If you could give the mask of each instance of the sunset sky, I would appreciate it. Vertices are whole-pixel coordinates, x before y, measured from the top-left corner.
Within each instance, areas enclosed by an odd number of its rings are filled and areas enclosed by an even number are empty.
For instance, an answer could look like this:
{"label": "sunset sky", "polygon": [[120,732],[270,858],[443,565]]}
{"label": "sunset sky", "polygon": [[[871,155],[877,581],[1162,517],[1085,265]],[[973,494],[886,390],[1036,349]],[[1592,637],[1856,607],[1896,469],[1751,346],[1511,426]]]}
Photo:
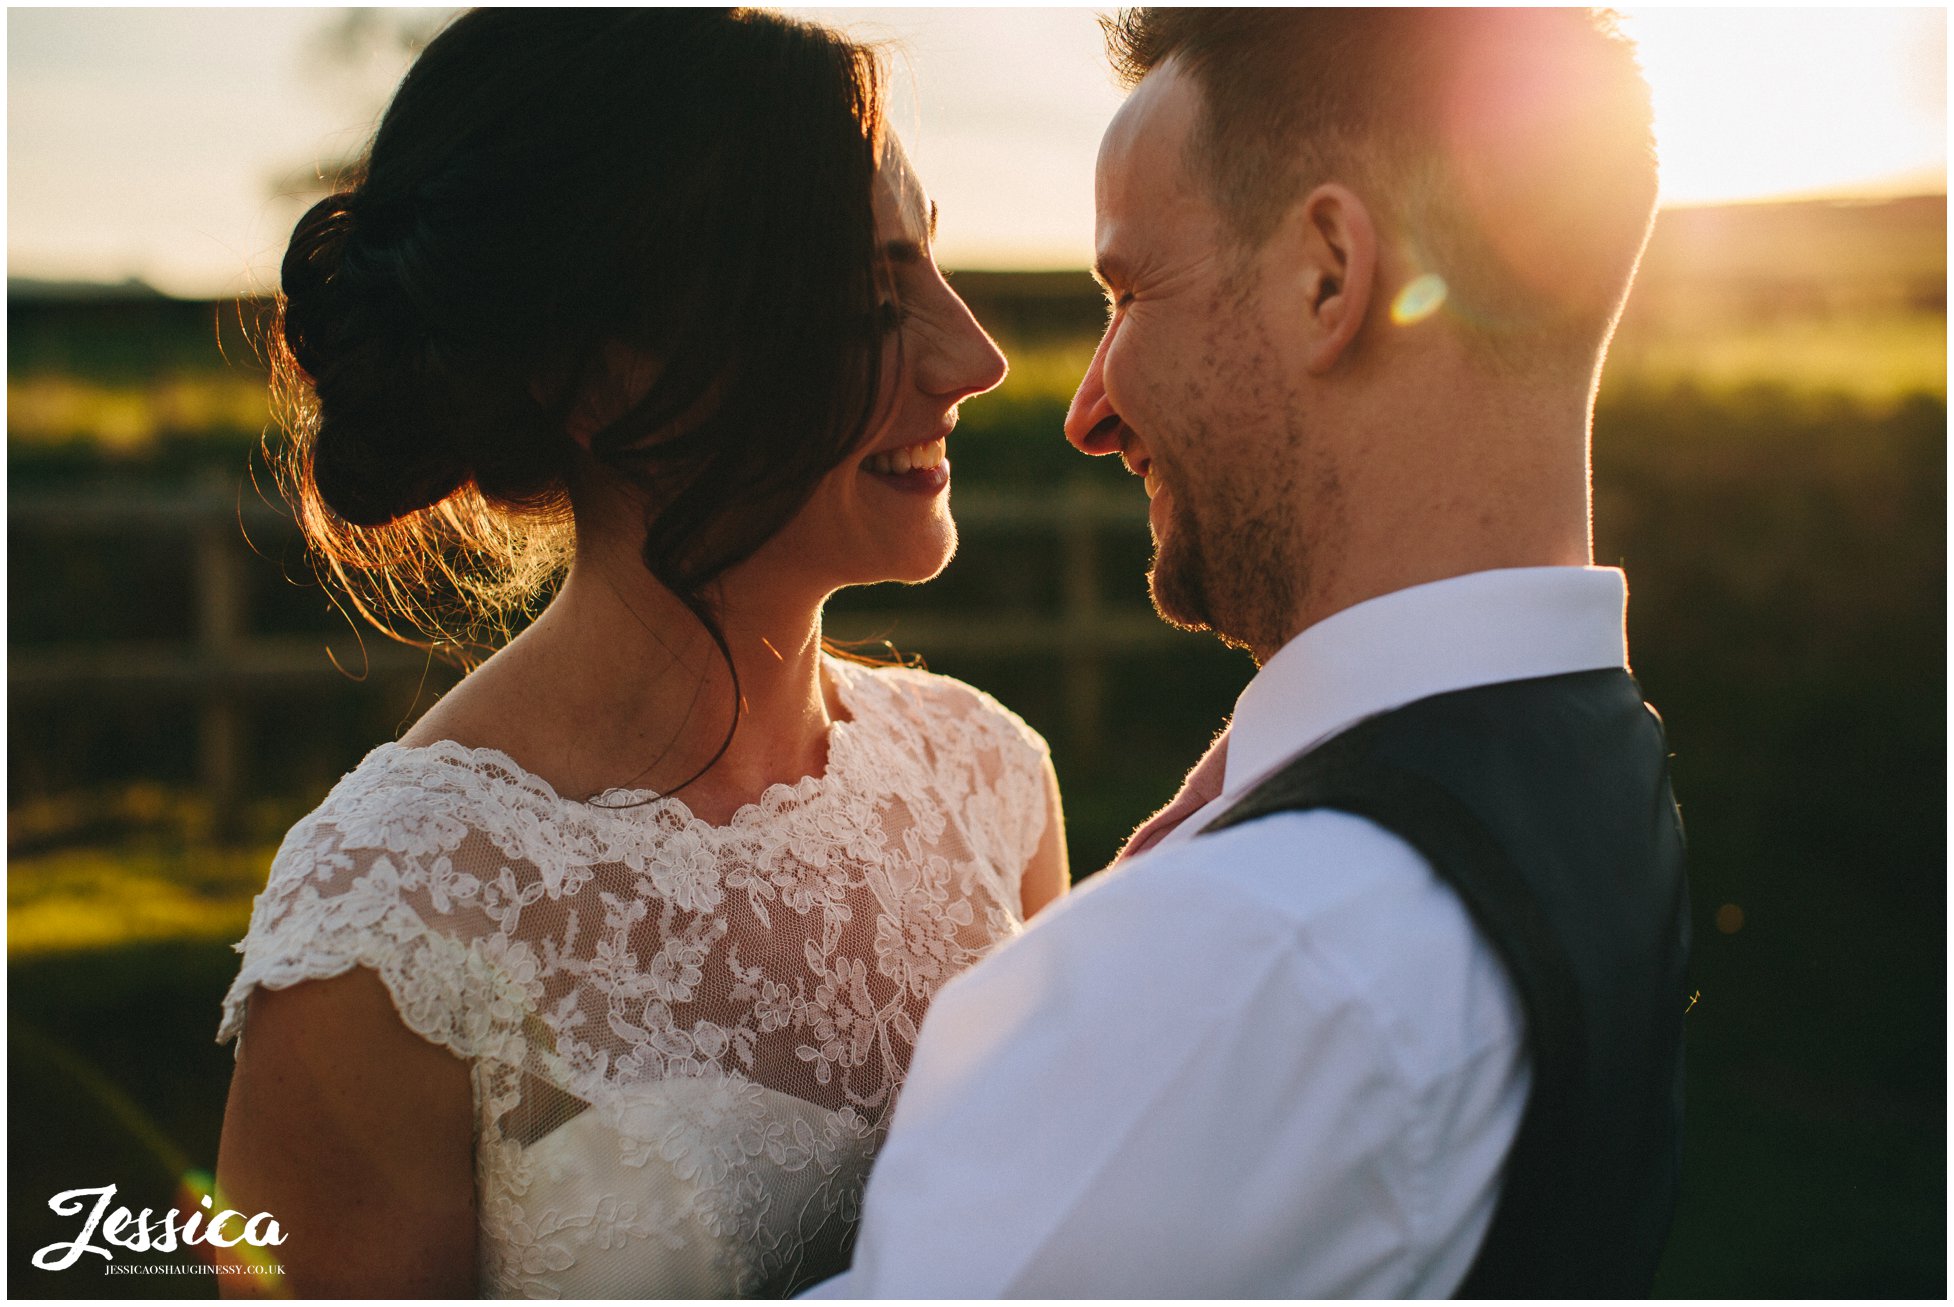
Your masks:
{"label": "sunset sky", "polygon": [[[209,297],[268,287],[299,204],[297,177],[358,149],[407,60],[378,25],[333,45],[327,34],[345,27],[345,10],[11,9],[8,14],[9,275],[109,281],[138,276],[171,293]],[[1870,195],[1945,191],[1947,25],[1944,9],[1627,9],[1623,11],[1655,93],[1665,203],[1698,203],[1798,195]],[[1083,267],[1091,257],[1091,170],[1100,132],[1117,106],[1091,9],[889,9],[801,9],[863,35],[896,43],[894,118],[924,181],[943,209],[939,259],[951,267]]]}

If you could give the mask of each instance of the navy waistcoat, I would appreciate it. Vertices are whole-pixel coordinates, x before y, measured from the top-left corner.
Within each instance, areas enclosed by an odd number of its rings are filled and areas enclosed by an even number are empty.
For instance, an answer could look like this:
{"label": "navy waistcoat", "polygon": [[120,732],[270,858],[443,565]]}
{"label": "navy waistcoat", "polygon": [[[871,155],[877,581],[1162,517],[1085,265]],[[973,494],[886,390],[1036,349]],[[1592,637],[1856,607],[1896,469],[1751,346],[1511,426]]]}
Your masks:
{"label": "navy waistcoat", "polygon": [[1503,683],[1434,696],[1370,719],[1288,762],[1204,829],[1212,831],[1280,812],[1328,807],[1366,817],[1411,844],[1456,892],[1503,963],[1524,1011],[1533,1083],[1488,1233],[1457,1297],[1627,1297],[1648,1295],[1673,1214],[1680,1170],[1683,1024],[1689,923],[1683,840],[1661,724],[1626,671],[1615,668]]}

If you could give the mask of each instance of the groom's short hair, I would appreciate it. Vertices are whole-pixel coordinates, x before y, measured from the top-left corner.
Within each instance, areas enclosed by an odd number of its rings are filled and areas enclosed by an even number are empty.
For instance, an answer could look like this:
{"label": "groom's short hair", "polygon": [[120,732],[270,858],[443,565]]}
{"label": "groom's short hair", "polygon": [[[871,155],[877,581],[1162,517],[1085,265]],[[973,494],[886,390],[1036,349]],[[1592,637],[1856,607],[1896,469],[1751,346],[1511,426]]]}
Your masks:
{"label": "groom's short hair", "polygon": [[1605,11],[1557,9],[1259,9],[1153,8],[1129,10],[1103,22],[1114,70],[1129,89],[1171,56],[1192,77],[1204,104],[1187,160],[1241,243],[1259,248],[1291,205],[1317,185],[1337,180],[1357,191],[1417,269],[1444,278],[1449,311],[1500,360],[1537,360],[1541,346],[1591,358],[1613,328],[1649,230],[1657,188],[1650,96],[1633,48]]}

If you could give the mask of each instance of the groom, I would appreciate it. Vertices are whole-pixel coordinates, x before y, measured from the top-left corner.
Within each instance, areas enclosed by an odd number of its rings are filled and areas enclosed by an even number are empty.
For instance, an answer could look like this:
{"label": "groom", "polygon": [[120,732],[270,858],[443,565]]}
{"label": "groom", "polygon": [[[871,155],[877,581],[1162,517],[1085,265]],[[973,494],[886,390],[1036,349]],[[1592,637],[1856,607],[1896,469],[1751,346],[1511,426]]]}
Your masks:
{"label": "groom", "polygon": [[1156,550],[1149,581],[1163,617],[1251,649],[1260,666],[1222,739],[1122,860],[936,999],[867,1194],[853,1271],[822,1294],[885,1297],[1621,1297],[1649,1293],[1677,1190],[1687,910],[1681,839],[1659,724],[1626,671],[1623,575],[1591,566],[1588,429],[1596,375],[1649,225],[1656,187],[1647,93],[1628,45],[1581,10],[1159,10],[1129,12],[1108,26],[1113,61],[1132,93],[1103,138],[1097,173],[1097,255],[1113,315],[1065,424],[1070,442],[1144,477]]}

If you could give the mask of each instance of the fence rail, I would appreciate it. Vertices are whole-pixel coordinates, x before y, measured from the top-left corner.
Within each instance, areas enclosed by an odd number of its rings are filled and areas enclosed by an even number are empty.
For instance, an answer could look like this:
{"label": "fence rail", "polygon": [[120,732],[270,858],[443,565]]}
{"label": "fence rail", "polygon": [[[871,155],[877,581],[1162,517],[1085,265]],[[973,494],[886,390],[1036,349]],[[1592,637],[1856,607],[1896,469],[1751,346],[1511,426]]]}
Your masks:
{"label": "fence rail", "polygon": [[[365,676],[391,680],[424,676],[429,661],[423,652],[376,637],[335,661],[321,637],[253,634],[248,598],[251,567],[264,565],[245,540],[290,527],[289,514],[226,482],[166,490],[105,489],[11,496],[8,505],[9,536],[123,538],[153,546],[159,538],[189,542],[196,622],[193,639],[92,641],[9,649],[9,692],[26,697],[136,692],[197,702],[199,777],[221,813],[239,793],[243,701],[264,694]],[[829,615],[826,632],[841,642],[898,639],[903,650],[934,655],[1049,655],[1062,683],[1072,745],[1088,757],[1099,747],[1107,659],[1137,651],[1168,649],[1186,639],[1143,610],[1106,604],[1100,597],[1100,541],[1109,531],[1132,530],[1144,523],[1144,501],[1083,484],[1022,494],[974,493],[957,497],[955,513],[965,531],[1028,529],[1052,532],[1060,601],[1056,615],[851,611]]]}

